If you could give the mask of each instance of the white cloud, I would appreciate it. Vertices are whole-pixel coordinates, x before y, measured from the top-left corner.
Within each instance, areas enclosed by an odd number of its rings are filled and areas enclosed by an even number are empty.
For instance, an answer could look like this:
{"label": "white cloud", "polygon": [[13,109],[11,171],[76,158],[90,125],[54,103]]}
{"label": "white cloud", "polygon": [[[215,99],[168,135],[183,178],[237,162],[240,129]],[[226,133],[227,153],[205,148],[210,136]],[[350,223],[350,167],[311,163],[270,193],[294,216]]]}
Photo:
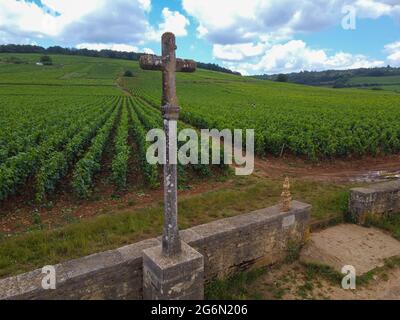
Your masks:
{"label": "white cloud", "polygon": [[[183,8],[198,24],[197,31],[199,37],[209,40],[213,45],[213,54],[214,58],[221,60],[225,66],[246,74],[265,73],[292,72],[303,70],[341,69],[365,67],[372,67],[384,65],[384,61],[371,59],[364,55],[341,52],[331,53],[326,50],[309,48],[304,41],[294,40],[297,33],[314,32],[320,31],[329,26],[340,26],[345,15],[342,10],[347,5],[354,6],[357,19],[368,18],[375,19],[384,16],[389,16],[400,20],[400,0],[249,0],[245,1],[239,0],[182,0]],[[392,60],[398,59],[398,51],[389,54]]]}
{"label": "white cloud", "polygon": [[33,3],[23,1],[7,0],[2,0],[0,3],[0,30],[3,38],[9,37],[10,38],[17,36],[24,38],[33,35],[36,37],[47,35],[55,35],[59,30],[56,17],[43,11],[40,7]]}
{"label": "white cloud", "polygon": [[99,51],[104,50],[110,50],[122,52],[134,52],[139,53],[154,54],[154,51],[150,48],[138,48],[140,47],[124,44],[114,44],[94,43],[84,43],[76,45],[77,50],[78,49],[86,49]]}
{"label": "white cloud", "polygon": [[79,49],[83,49],[85,48],[91,50],[95,50],[99,51],[104,50],[111,50],[123,52],[138,52],[140,51],[138,47],[124,44],[111,44],[91,43],[83,43],[78,45],[75,47]]}
{"label": "white cloud", "polygon": [[138,0],[139,4],[145,11],[149,12],[151,9],[151,0]]}
{"label": "white cloud", "polygon": [[154,41],[159,41],[163,33],[168,32],[172,32],[178,37],[186,36],[188,33],[187,28],[190,24],[189,19],[177,11],[172,11],[168,8],[164,8],[162,11],[162,19],[163,21],[159,24],[157,29],[152,29],[147,35],[148,38]]}
{"label": "white cloud", "polygon": [[383,0],[379,1],[369,0],[356,0],[355,3],[357,10],[358,16],[366,18],[371,18],[375,19],[387,15],[387,16],[396,15],[395,9],[399,5],[398,1],[394,0]]}
{"label": "white cloud", "polygon": [[163,15],[164,22],[160,24],[159,29],[163,32],[171,32],[175,33],[176,36],[185,36],[187,35],[187,31],[186,29],[190,24],[189,20],[183,15],[177,11],[171,11],[167,8],[164,8],[162,12],[162,17]]}
{"label": "white cloud", "polygon": [[61,44],[74,45],[80,43],[132,43],[137,44],[142,42],[149,27],[146,14],[151,7],[151,0],[70,0],[66,1],[54,0],[42,0],[43,7],[25,0],[0,0],[0,42],[25,42],[27,38],[31,41],[45,38],[54,40]]}
{"label": "white cloud", "polygon": [[75,42],[106,43],[126,43],[141,44],[145,37],[145,33],[149,30],[149,26],[145,12],[141,4],[136,0],[99,0],[102,5],[83,17],[66,26],[60,36],[60,38],[66,41]]}
{"label": "white cloud", "polygon": [[340,25],[343,18],[342,9],[344,5],[352,5],[357,9],[357,18],[377,18],[383,16],[391,16],[400,20],[400,2],[396,0],[271,0],[201,0],[182,0],[184,10],[198,22],[198,29],[199,36],[208,39],[214,44],[222,44],[222,45],[253,42],[259,41],[261,37],[268,35],[273,38],[276,34],[279,38],[283,35],[290,36],[300,32],[318,31],[328,26]]}
{"label": "white cloud", "polygon": [[389,64],[393,66],[400,66],[400,41],[399,41],[392,43],[385,46],[385,51],[388,55],[387,59]]}
{"label": "white cloud", "polygon": [[373,67],[384,66],[385,62],[377,60],[372,60],[363,55],[357,55],[341,52],[336,53],[332,55],[328,55],[324,50],[318,50],[308,47],[306,43],[300,40],[292,40],[283,44],[276,44],[266,51],[262,57],[256,62],[241,62],[239,63],[225,62],[224,65],[244,74],[259,74],[266,73],[268,74],[298,72],[304,70],[316,70],[314,71],[329,69],[346,69],[366,67]]}
{"label": "white cloud", "polygon": [[69,22],[73,21],[73,20],[81,17],[93,11],[98,7],[104,5],[105,0],[87,0],[83,1],[79,0],[70,0],[66,1],[52,0],[41,0],[41,3],[46,7],[51,10],[51,12],[60,14],[63,18]]}
{"label": "white cloud", "polygon": [[141,51],[143,51],[143,53],[150,54],[155,54],[153,50],[149,48],[145,48]]}
{"label": "white cloud", "polygon": [[260,43],[256,44],[250,43],[245,43],[243,44],[225,45],[215,44],[213,47],[213,55],[215,58],[227,61],[240,61],[249,58],[258,56],[264,53],[267,45]]}

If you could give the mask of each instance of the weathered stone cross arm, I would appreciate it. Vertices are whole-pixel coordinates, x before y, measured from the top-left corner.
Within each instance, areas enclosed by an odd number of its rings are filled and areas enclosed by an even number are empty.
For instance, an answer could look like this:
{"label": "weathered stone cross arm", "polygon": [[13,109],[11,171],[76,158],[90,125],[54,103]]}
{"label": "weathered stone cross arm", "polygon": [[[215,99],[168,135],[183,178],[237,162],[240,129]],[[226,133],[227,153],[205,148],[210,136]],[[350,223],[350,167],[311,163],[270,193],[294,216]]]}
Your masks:
{"label": "weathered stone cross arm", "polygon": [[[145,70],[159,71],[163,71],[164,70],[165,62],[163,62],[163,58],[159,56],[155,55],[146,54],[146,55],[141,56],[139,61],[140,63],[140,67]],[[189,60],[176,58],[176,66],[175,71],[178,72],[182,72],[191,73],[196,71],[196,62],[193,60]]]}

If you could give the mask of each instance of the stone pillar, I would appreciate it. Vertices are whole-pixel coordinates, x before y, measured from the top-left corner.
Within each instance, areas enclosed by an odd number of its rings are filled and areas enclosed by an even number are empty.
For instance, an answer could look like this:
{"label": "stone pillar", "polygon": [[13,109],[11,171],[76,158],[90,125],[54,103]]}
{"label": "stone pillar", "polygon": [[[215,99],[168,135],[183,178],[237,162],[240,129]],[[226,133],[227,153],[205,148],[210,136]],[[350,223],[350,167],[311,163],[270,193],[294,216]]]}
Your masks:
{"label": "stone pillar", "polygon": [[194,249],[185,243],[181,241],[181,252],[177,255],[170,257],[163,254],[161,245],[143,251],[143,296],[144,300],[204,300],[204,259],[202,255]]}

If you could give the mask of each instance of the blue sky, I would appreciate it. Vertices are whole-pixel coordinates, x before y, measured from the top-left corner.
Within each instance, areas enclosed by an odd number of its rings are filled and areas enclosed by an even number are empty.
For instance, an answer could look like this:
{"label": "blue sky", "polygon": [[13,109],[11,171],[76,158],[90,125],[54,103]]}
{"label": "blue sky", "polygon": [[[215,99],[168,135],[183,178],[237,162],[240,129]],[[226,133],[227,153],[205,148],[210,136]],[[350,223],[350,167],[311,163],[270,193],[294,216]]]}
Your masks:
{"label": "blue sky", "polygon": [[328,48],[337,51],[342,50],[353,54],[362,53],[378,59],[385,59],[386,57],[383,49],[386,44],[398,41],[400,37],[400,24],[393,19],[388,17],[382,17],[378,19],[361,19],[357,22],[358,26],[355,30],[343,30],[341,26],[333,26],[321,32],[311,33],[298,37],[305,41],[311,46],[317,48]]}
{"label": "blue sky", "polygon": [[160,50],[160,35],[166,31],[173,31],[177,36],[179,56],[205,62],[213,62],[247,74],[294,72],[305,70],[341,69],[391,65],[400,67],[400,0],[123,0],[0,0],[0,43],[31,43],[45,46],[58,45],[70,47],[98,49],[109,48],[116,50],[148,52],[158,54]]}

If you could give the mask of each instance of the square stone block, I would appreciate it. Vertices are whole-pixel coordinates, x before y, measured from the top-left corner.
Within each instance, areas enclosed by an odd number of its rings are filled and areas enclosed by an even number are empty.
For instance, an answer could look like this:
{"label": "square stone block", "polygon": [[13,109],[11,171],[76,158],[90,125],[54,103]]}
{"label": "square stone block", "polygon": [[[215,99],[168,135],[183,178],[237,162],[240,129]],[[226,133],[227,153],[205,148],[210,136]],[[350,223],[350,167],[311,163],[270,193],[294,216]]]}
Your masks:
{"label": "square stone block", "polygon": [[202,255],[184,242],[182,242],[182,253],[174,257],[167,257],[163,255],[161,246],[150,248],[143,251],[143,296],[145,300],[200,300],[204,299],[204,259]]}

